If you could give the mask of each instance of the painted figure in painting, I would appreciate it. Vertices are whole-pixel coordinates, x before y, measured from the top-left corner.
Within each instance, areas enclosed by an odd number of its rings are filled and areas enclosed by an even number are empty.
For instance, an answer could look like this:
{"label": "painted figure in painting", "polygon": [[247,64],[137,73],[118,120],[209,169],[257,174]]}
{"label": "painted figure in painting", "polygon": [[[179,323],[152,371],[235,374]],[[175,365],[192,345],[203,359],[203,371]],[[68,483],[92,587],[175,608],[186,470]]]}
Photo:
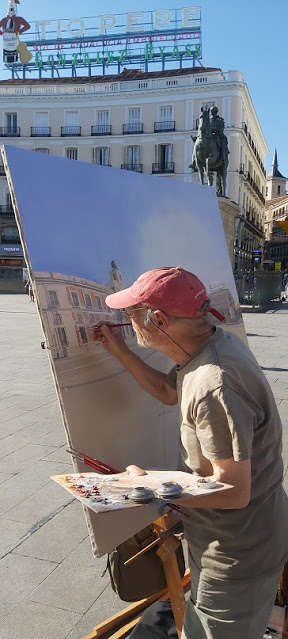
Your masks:
{"label": "painted figure in painting", "polygon": [[[18,60],[19,35],[27,31],[31,28],[29,23],[22,17],[16,15],[16,4],[20,4],[19,0],[9,0],[8,5],[8,10],[7,15],[0,22],[0,35],[3,35],[3,59],[5,63],[9,64],[17,62]],[[25,49],[26,45],[24,45]]]}
{"label": "painted figure in painting", "polygon": [[218,196],[225,196],[229,149],[227,138],[224,132],[225,123],[223,118],[218,115],[218,109],[215,105],[211,110],[202,108],[199,120],[198,133],[197,138],[191,138],[195,141],[193,152],[191,168],[197,168],[201,183],[204,184],[204,176],[205,174],[209,186],[213,186],[213,172],[216,172],[216,190]]}

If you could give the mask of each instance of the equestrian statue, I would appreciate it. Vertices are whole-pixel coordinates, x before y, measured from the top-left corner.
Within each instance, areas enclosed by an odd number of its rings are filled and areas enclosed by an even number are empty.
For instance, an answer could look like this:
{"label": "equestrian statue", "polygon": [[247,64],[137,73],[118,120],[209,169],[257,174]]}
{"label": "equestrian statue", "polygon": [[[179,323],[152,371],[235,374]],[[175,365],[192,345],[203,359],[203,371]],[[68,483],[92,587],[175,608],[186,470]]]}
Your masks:
{"label": "equestrian statue", "polygon": [[213,186],[213,173],[216,172],[216,191],[218,196],[225,197],[228,160],[229,151],[227,138],[224,133],[225,123],[224,119],[218,115],[218,108],[214,106],[210,109],[201,109],[201,114],[199,118],[198,133],[197,138],[191,137],[195,143],[192,158],[192,162],[189,166],[193,169],[197,169],[201,183],[204,184],[204,173],[209,186]]}

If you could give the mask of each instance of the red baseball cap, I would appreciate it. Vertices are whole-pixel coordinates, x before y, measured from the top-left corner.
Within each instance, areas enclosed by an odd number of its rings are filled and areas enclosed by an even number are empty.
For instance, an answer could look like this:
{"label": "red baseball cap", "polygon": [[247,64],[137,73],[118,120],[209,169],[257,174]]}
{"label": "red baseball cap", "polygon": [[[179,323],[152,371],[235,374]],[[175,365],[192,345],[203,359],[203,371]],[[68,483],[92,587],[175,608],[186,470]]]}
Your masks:
{"label": "red baseball cap", "polygon": [[224,316],[215,309],[209,306],[209,298],[204,284],[192,273],[187,271],[180,267],[164,267],[149,271],[143,274],[135,281],[131,287],[120,291],[106,297],[106,303],[110,308],[115,309],[126,308],[141,304],[153,310],[161,310],[172,316],[182,318],[193,318],[201,308],[206,304],[206,310],[214,315],[218,320],[223,321],[225,320]]}

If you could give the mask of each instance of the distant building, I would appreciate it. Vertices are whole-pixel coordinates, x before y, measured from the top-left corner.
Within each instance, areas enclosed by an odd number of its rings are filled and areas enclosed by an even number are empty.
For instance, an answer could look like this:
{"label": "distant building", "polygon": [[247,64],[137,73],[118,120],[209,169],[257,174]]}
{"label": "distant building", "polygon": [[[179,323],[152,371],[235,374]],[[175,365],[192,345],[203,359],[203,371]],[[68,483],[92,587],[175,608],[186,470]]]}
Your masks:
{"label": "distant building", "polygon": [[265,216],[265,245],[264,264],[265,268],[281,270],[288,268],[288,234],[285,223],[282,228],[277,222],[286,222],[288,226],[288,194],[286,191],[286,183],[288,178],[284,177],[279,171],[278,166],[277,152],[275,149],[272,165],[272,169],[267,178],[267,196]]}
{"label": "distant building", "polygon": [[[266,177],[264,166],[268,149],[247,87],[240,71],[223,72],[220,68],[192,67],[188,68],[142,72],[136,69],[124,69],[120,74],[89,77],[65,77],[0,80],[0,100],[2,115],[1,138],[3,142],[26,149],[81,161],[190,182],[199,182],[198,173],[190,170],[193,147],[192,137],[196,136],[201,108],[218,107],[219,113],[225,120],[225,132],[230,150],[226,192],[227,198],[219,201],[232,261],[234,234],[235,239],[235,271],[251,269],[252,249],[263,245]],[[0,171],[0,206],[7,208],[8,188],[3,167]],[[1,247],[6,246],[7,236],[2,229]],[[4,222],[13,227],[13,215]],[[227,210],[229,199],[232,203],[231,211]],[[234,233],[234,217],[237,229]]]}

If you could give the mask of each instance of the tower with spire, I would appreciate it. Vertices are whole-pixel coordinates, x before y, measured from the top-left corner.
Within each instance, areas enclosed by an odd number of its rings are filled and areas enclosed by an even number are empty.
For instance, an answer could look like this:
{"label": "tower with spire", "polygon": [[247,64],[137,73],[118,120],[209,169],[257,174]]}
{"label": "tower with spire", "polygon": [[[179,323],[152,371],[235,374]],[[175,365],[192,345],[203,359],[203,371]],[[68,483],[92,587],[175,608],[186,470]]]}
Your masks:
{"label": "tower with spire", "polygon": [[272,165],[272,169],[267,176],[267,196],[266,194],[267,201],[278,197],[282,197],[286,195],[286,182],[288,178],[282,175],[278,169],[278,165],[277,150],[275,149],[273,157]]}

